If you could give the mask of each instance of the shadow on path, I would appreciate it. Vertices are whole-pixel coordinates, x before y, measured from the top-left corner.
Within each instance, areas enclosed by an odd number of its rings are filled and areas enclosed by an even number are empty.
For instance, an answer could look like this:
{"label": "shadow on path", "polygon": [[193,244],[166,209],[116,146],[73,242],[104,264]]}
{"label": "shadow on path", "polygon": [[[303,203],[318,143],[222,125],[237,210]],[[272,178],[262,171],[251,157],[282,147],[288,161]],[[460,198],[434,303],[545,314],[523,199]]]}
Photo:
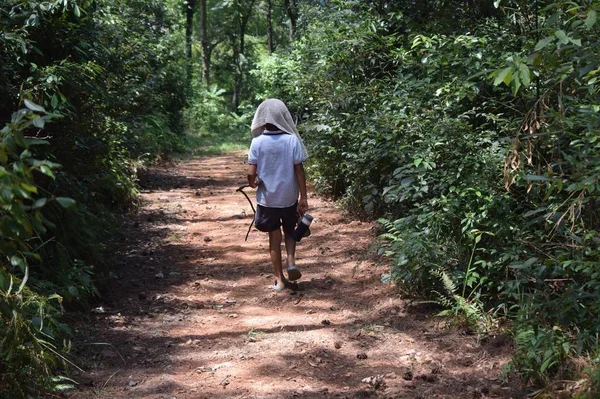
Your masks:
{"label": "shadow on path", "polygon": [[224,156],[191,160],[181,164],[150,169],[142,180],[144,207],[123,222],[122,233],[112,244],[115,256],[112,279],[106,287],[102,303],[88,319],[77,324],[76,361],[85,371],[74,376],[82,384],[69,395],[73,398],[320,398],[324,397],[497,398],[519,397],[497,379],[507,356],[506,346],[493,341],[480,345],[475,338],[445,328],[429,311],[412,312],[391,287],[380,284],[380,275],[388,269],[368,257],[367,250],[372,239],[371,224],[348,220],[334,204],[310,195],[311,214],[315,215],[313,234],[298,245],[298,264],[304,273],[296,291],[273,292],[267,237],[255,230],[243,241],[253,213],[244,197],[235,191],[245,176],[245,155],[237,153]]}

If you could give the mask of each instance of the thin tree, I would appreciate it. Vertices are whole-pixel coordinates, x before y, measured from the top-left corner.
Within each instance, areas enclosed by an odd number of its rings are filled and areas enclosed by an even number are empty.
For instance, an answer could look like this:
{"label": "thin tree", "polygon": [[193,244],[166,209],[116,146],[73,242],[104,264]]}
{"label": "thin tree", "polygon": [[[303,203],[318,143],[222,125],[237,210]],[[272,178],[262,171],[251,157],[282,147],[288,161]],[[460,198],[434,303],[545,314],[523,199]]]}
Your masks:
{"label": "thin tree", "polygon": [[293,42],[295,37],[296,32],[296,28],[298,17],[298,0],[284,0],[285,7],[289,20],[289,37],[291,42]]}
{"label": "thin tree", "polygon": [[272,20],[272,2],[271,0],[267,0],[265,1],[266,5],[266,17],[267,39],[267,46],[269,54],[272,54],[274,51],[273,37]]}
{"label": "thin tree", "polygon": [[186,47],[187,69],[187,75],[188,83],[191,83],[192,77],[192,44],[193,22],[193,17],[195,12],[196,0],[186,0],[185,4],[186,22]]}
{"label": "thin tree", "polygon": [[199,12],[200,20],[200,36],[201,48],[202,70],[202,79],[205,85],[209,87],[210,81],[210,56],[211,50],[209,44],[207,22],[207,0],[200,0]]}
{"label": "thin tree", "polygon": [[245,38],[248,22],[253,11],[256,0],[239,1],[235,2],[237,6],[234,21],[234,25],[237,31],[231,36],[232,44],[235,82],[232,100],[232,111],[237,113],[243,86],[243,82],[245,58]]}

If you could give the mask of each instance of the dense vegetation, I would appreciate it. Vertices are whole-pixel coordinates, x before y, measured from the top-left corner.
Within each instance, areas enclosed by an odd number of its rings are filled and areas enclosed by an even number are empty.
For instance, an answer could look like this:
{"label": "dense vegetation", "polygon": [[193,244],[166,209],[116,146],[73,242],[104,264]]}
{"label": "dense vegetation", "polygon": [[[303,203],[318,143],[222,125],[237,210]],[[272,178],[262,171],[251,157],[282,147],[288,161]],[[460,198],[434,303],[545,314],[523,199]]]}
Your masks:
{"label": "dense vegetation", "polygon": [[111,214],[131,206],[136,195],[135,178],[136,169],[181,145],[183,107],[186,103],[182,35],[177,25],[179,13],[161,1],[33,1],[7,0],[0,7],[0,119],[3,125],[0,147],[0,204],[0,253],[0,391],[12,398],[24,397],[39,390],[60,389],[68,379],[54,377],[67,357],[69,327],[59,317],[64,310],[86,305],[97,293],[99,271],[104,266],[103,245],[110,230]]}
{"label": "dense vegetation", "polygon": [[541,2],[522,1],[470,2],[467,10],[460,1],[384,2],[333,1],[323,8],[307,10],[303,34],[292,49],[261,69],[270,93],[286,98],[304,119],[303,130],[312,151],[311,177],[320,188],[343,200],[349,208],[386,217],[380,220],[385,229],[383,251],[394,260],[390,276],[408,295],[433,291],[432,300],[450,309],[442,312],[466,323],[472,331],[482,334],[498,331],[499,324],[510,326],[517,346],[511,367],[505,371],[528,382],[545,385],[589,372],[595,385],[598,378],[598,313],[600,306],[598,179],[600,169],[598,79],[600,68],[597,14],[600,2]]}
{"label": "dense vegetation", "polygon": [[99,279],[109,267],[103,254],[113,215],[135,205],[137,171],[176,150],[210,152],[247,145],[249,121],[256,104],[266,97],[281,97],[297,117],[311,156],[308,172],[319,190],[343,201],[348,209],[379,220],[383,230],[380,254],[393,259],[392,271],[384,280],[395,282],[406,295],[439,303],[447,314],[483,339],[506,328],[515,336],[515,354],[506,374],[534,385],[560,389],[569,380],[584,378],[578,394],[593,397],[599,386],[600,235],[597,202],[600,172],[599,85],[599,1],[467,1],[447,0],[410,1],[362,0],[189,0],[185,2],[150,0],[7,0],[0,7],[0,119],[5,126],[0,137],[0,230],[0,390],[21,398],[32,392],[64,388],[67,377],[57,377],[68,360],[68,327],[60,316],[64,310],[86,305],[98,293]]}

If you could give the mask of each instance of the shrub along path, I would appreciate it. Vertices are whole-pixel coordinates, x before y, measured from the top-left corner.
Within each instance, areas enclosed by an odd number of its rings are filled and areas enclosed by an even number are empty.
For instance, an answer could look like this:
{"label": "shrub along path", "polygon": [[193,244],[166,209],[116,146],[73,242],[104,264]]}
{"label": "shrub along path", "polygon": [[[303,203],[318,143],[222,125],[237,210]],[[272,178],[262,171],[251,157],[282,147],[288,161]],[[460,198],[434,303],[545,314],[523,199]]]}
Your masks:
{"label": "shrub along path", "polygon": [[142,180],[142,204],[139,212],[123,221],[122,234],[113,244],[116,261],[113,275],[100,307],[95,308],[88,321],[77,325],[76,361],[83,370],[74,376],[81,384],[67,396],[74,398],[356,398],[504,398],[520,396],[497,379],[510,351],[506,339],[491,337],[479,344],[475,337],[445,327],[430,311],[406,304],[392,287],[380,284],[380,275],[389,269],[365,255],[373,239],[372,224],[349,220],[333,203],[309,194],[310,213],[314,215],[313,234],[298,245],[298,264],[304,273],[297,291],[273,292],[267,236],[253,229],[247,242],[243,241],[253,212],[245,198],[234,190],[246,180],[246,157],[240,152],[221,156],[195,159],[151,169]]}

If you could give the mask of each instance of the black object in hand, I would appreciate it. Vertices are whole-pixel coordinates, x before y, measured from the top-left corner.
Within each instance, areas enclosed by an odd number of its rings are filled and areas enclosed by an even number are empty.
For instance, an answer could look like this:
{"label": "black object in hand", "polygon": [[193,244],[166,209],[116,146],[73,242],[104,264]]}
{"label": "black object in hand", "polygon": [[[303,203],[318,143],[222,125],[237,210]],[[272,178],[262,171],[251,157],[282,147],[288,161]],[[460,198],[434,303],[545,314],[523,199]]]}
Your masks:
{"label": "black object in hand", "polygon": [[295,241],[300,242],[301,239],[305,236],[308,231],[309,233],[309,227],[312,222],[313,218],[312,216],[308,214],[303,214],[292,236]]}

